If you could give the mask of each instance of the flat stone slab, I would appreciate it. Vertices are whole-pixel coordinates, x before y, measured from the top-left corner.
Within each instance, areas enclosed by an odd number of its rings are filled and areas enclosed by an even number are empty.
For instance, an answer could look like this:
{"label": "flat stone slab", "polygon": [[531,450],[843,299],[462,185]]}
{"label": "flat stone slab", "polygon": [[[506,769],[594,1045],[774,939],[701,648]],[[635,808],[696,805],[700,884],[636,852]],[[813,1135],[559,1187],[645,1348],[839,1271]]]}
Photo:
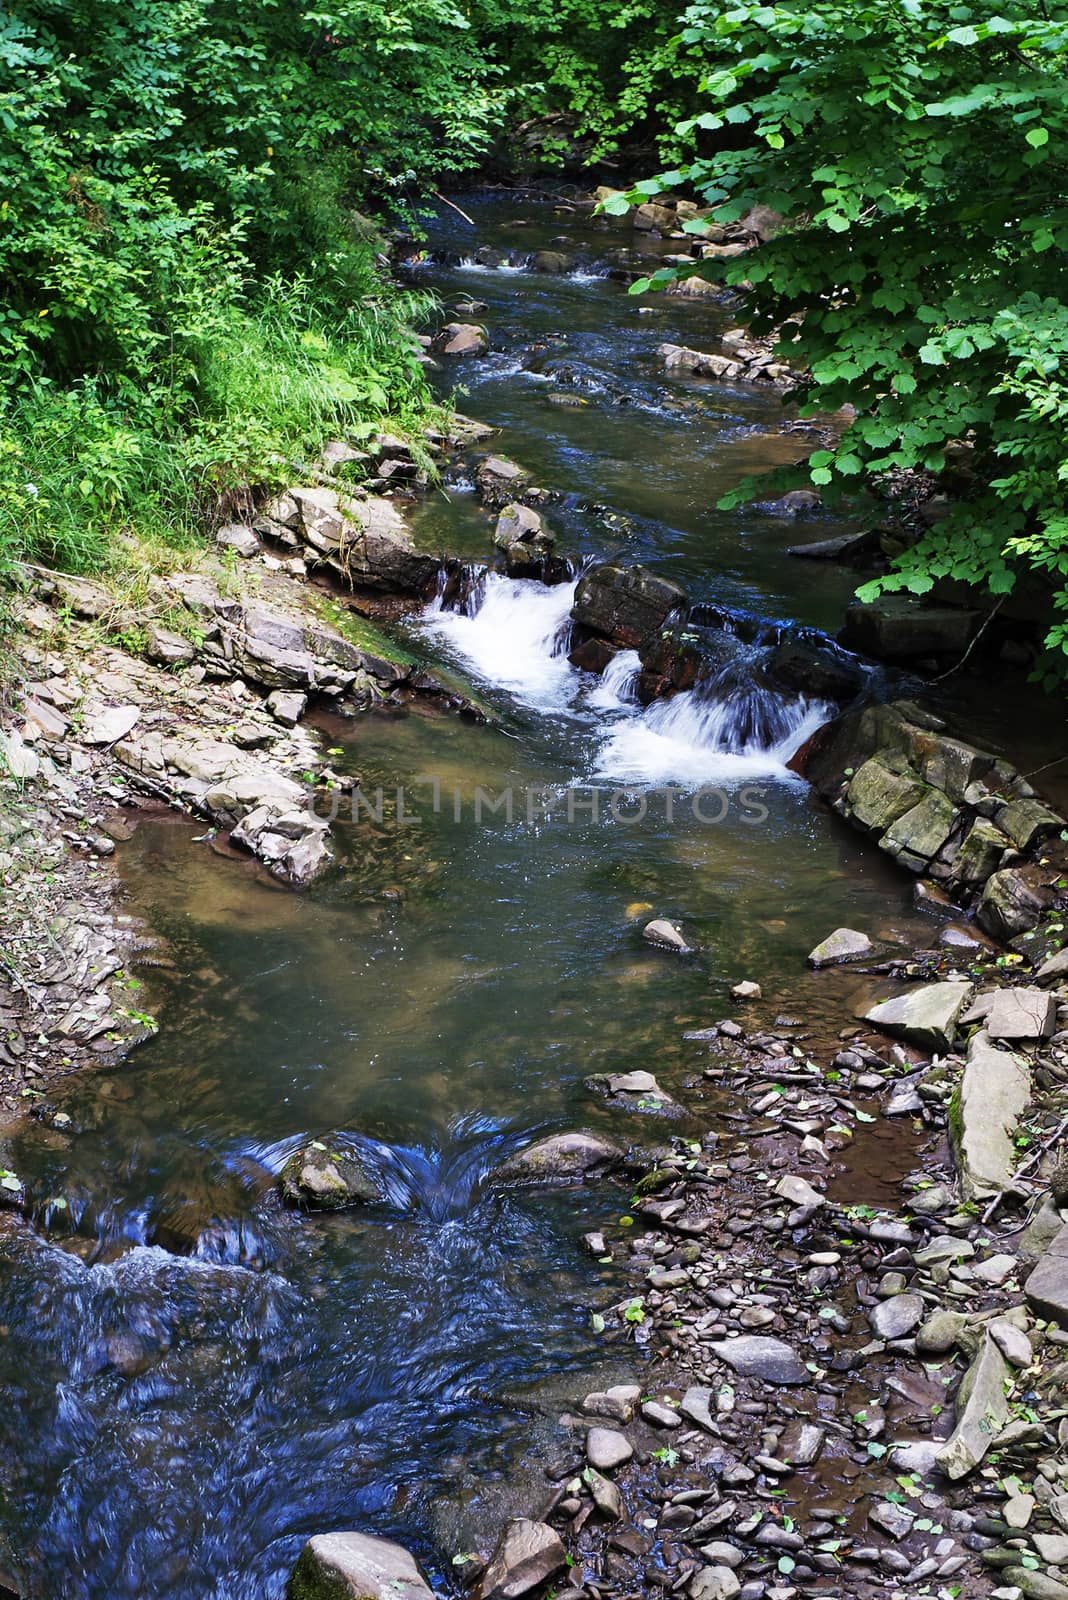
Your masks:
{"label": "flat stone slab", "polygon": [[950,1120],[956,1158],[965,1197],[973,1200],[1000,1194],[1010,1184],[1017,1160],[1014,1139],[1016,1128],[1029,1103],[1031,1092],[1029,1064],[1014,1053],[997,1047],[984,1029],[973,1036],[968,1048],[967,1062],[961,1082],[957,1112]]}
{"label": "flat stone slab", "polygon": [[1049,957],[1040,967],[1035,974],[1035,978],[1038,983],[1054,983],[1063,978],[1068,979],[1068,947]]}
{"label": "flat stone slab", "polygon": [[1063,1225],[1045,1252],[1039,1259],[1027,1279],[1024,1288],[1026,1296],[1033,1308],[1046,1318],[1051,1318],[1068,1327],[1068,1225]]}
{"label": "flat stone slab", "polygon": [[966,1475],[979,1465],[1009,1418],[1007,1388],[1011,1386],[1012,1371],[989,1334],[985,1334],[980,1351],[961,1384],[956,1403],[956,1425],[950,1438],[936,1455],[937,1466],[950,1478],[956,1480]]}
{"label": "flat stone slab", "polygon": [[541,1585],[566,1565],[566,1552],[558,1535],[545,1523],[517,1517],[507,1523],[485,1572],[478,1593],[481,1600],[515,1600]]}
{"label": "flat stone slab", "polygon": [[866,935],[853,929],[839,928],[825,938],[808,955],[808,965],[818,969],[824,967],[866,958],[874,953],[875,947]]}
{"label": "flat stone slab", "polygon": [[884,1031],[898,1035],[923,1048],[935,1051],[947,1051],[952,1048],[960,1015],[970,1000],[973,992],[972,984],[943,982],[924,985],[872,1007],[865,1014],[865,1020]]}
{"label": "flat stone slab", "polygon": [[1057,1004],[1054,996],[1040,989],[1027,987],[997,990],[986,1017],[986,1032],[994,1040],[1027,1040],[1048,1038],[1056,1028]]}
{"label": "flat stone slab", "polygon": [[712,1341],[710,1347],[717,1357],[725,1362],[742,1376],[757,1377],[769,1383],[784,1385],[797,1385],[811,1382],[811,1376],[794,1350],[782,1341],[767,1336],[742,1336],[731,1339]]}

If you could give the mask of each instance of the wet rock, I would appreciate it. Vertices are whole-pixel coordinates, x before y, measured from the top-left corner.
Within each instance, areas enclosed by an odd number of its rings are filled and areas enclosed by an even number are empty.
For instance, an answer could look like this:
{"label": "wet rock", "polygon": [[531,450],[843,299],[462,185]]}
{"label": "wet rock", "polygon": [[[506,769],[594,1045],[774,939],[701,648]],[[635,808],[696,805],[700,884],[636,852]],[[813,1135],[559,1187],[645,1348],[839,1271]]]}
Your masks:
{"label": "wet rock", "polygon": [[561,275],[569,273],[574,267],[574,259],[566,253],[552,250],[542,250],[535,253],[531,259],[531,267],[535,272],[553,275]]}
{"label": "wet rock", "polygon": [[781,1340],[760,1335],[744,1335],[736,1338],[711,1341],[710,1348],[716,1356],[743,1376],[759,1378],[770,1384],[793,1385],[808,1383],[811,1377],[794,1350]]}
{"label": "wet rock", "polygon": [[916,1328],[924,1314],[925,1304],[920,1294],[902,1293],[893,1296],[868,1310],[868,1319],[877,1338],[888,1341],[904,1338]]}
{"label": "wet rock", "polygon": [[970,1040],[955,1110],[951,1110],[950,1127],[962,1188],[967,1198],[982,1198],[1001,1193],[1010,1183],[1016,1166],[1015,1134],[1019,1121],[1030,1102],[1031,1088],[1029,1067],[1022,1057],[994,1045],[985,1031],[981,1030]]}
{"label": "wet rock", "polygon": [[865,934],[848,928],[839,928],[826,937],[809,954],[807,963],[816,969],[866,958],[874,954],[875,947]]}
{"label": "wet rock", "polygon": [[566,1565],[566,1552],[558,1535],[545,1523],[517,1517],[507,1523],[481,1581],[479,1592],[480,1600],[515,1600],[540,1586]]}
{"label": "wet rock", "polygon": [[1008,1419],[1009,1414],[1007,1394],[1011,1389],[1011,1370],[989,1333],[985,1333],[979,1351],[961,1384],[956,1400],[956,1420],[953,1434],[936,1455],[937,1466],[952,1480],[960,1479],[979,1465]]}
{"label": "wet rock", "polygon": [[547,1136],[507,1159],[496,1168],[492,1176],[496,1182],[511,1186],[518,1186],[581,1182],[603,1176],[621,1165],[625,1154],[621,1146],[607,1138],[587,1131],[577,1131]]}
{"label": "wet rock", "polygon": [[643,927],[643,939],[654,946],[681,954],[690,954],[692,949],[679,929],[674,925],[665,919],[656,919]]}
{"label": "wet rock", "polygon": [[986,1017],[985,1029],[992,1040],[1035,1040],[1049,1037],[1055,1029],[1057,1016],[1057,1005],[1054,997],[1036,988],[1004,988],[997,991]]}
{"label": "wet rock", "polygon": [[800,1421],[789,1424],[780,1437],[777,1455],[785,1462],[796,1467],[810,1466],[817,1460],[822,1450],[826,1435],[824,1429],[814,1424]]}
{"label": "wet rock", "polygon": [[707,1432],[713,1434],[717,1432],[711,1410],[713,1395],[711,1389],[704,1386],[693,1385],[686,1390],[680,1402],[680,1411],[682,1415]]}
{"label": "wet rock", "polygon": [[706,353],[669,343],[658,346],[657,353],[668,372],[680,372],[722,379],[738,379],[744,370],[742,364],[722,354]]}
{"label": "wet rock", "polygon": [[551,547],[554,542],[554,535],[546,528],[542,518],[533,508],[514,502],[504,506],[499,515],[493,540],[498,548],[505,550],[517,543],[521,543],[536,547],[543,551]]}
{"label": "wet rock", "polygon": [[926,606],[905,595],[884,595],[872,603],[854,602],[847,609],[839,640],[846,648],[880,660],[898,662],[948,655],[962,655],[970,643],[982,619],[980,612],[946,607]]}
{"label": "wet rock", "polygon": [[1015,1565],[1009,1565],[1002,1568],[1001,1576],[1018,1589],[1027,1600],[1068,1600],[1068,1584],[1050,1574]]}
{"label": "wet rock", "polygon": [[608,1390],[592,1392],[583,1399],[582,1408],[588,1414],[605,1417],[625,1423],[629,1422],[634,1418],[636,1404],[641,1394],[641,1387],[635,1383],[611,1386]]}
{"label": "wet rock", "polygon": [[506,457],[491,455],[478,464],[475,473],[476,486],[483,502],[490,507],[501,508],[512,502],[529,485],[529,477],[520,466]]}
{"label": "wet rock", "polygon": [[611,1471],[629,1461],[633,1455],[633,1447],[625,1435],[615,1430],[596,1426],[588,1431],[586,1439],[586,1453],[589,1464],[594,1468],[601,1471]]}
{"label": "wet rock", "polygon": [[763,665],[762,676],[775,687],[805,695],[809,698],[840,703],[852,701],[866,681],[866,673],[856,662],[832,642],[807,635],[791,635],[780,642],[770,654]]}
{"label": "wet rock", "polygon": [[594,1074],[582,1081],[587,1089],[626,1109],[665,1111],[677,1114],[681,1109],[677,1102],[663,1090],[653,1074],[640,1070],[619,1074]]}
{"label": "wet rock", "polygon": [[287,1592],[289,1600],[433,1600],[433,1595],[411,1555],[401,1546],[389,1541],[354,1532],[337,1532],[315,1536],[306,1543],[291,1576]]}
{"label": "wet rock", "polygon": [[762,993],[760,985],[747,979],[733,985],[730,991],[732,998],[744,1001],[756,1001],[761,999]]}
{"label": "wet rock", "polygon": [[382,1182],[357,1151],[346,1145],[317,1140],[311,1142],[290,1156],[281,1171],[281,1187],[283,1198],[289,1203],[315,1210],[334,1210],[357,1204],[376,1202],[383,1198]]}
{"label": "wet rock", "polygon": [[670,615],[686,606],[688,597],[680,586],[640,566],[626,567],[610,563],[593,568],[579,582],[571,615],[576,625],[626,648],[638,648],[664,626]]}
{"label": "wet rock", "polygon": [[923,985],[893,999],[877,1004],[865,1012],[865,1020],[884,1031],[898,1035],[925,1049],[944,1052],[952,1048],[958,1019],[973,992],[972,984],[946,982]]}
{"label": "wet rock", "polygon": [[454,322],[446,325],[433,342],[432,347],[436,353],[452,357],[469,357],[484,354],[490,345],[485,329],[478,325],[467,323]]}
{"label": "wet rock", "polygon": [[623,1520],[624,1514],[624,1506],[621,1493],[616,1484],[589,1466],[583,1473],[583,1479],[590,1492],[599,1513],[608,1520],[616,1522]]}
{"label": "wet rock", "polygon": [[1027,1300],[1042,1316],[1056,1320],[1063,1326],[1068,1326],[1068,1226],[1062,1226],[1044,1254],[1039,1259],[1027,1279],[1024,1288]]}

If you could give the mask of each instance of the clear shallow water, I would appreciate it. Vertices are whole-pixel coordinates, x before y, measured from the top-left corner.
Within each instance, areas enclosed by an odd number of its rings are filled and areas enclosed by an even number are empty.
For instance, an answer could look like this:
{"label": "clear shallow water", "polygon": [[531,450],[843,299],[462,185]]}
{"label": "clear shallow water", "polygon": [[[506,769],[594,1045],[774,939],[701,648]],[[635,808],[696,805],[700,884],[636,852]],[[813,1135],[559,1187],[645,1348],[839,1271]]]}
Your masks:
{"label": "clear shallow water", "polygon": [[[763,983],[767,1007],[817,1017],[821,992],[803,969],[806,950],[839,922],[894,936],[908,929],[902,880],[817,808],[784,764],[819,708],[681,697],[644,712],[634,704],[628,660],[600,683],[574,672],[561,651],[569,592],[492,580],[474,617],[432,611],[411,625],[424,648],[475,677],[503,714],[498,726],[397,710],[324,725],[338,764],[361,774],[364,807],[340,828],[341,871],[310,895],[287,895],[182,826],[147,819],[121,854],[133,901],[152,921],[169,962],[133,1000],[158,1012],[163,1030],[121,1069],[73,1080],[60,1097],[70,1131],[34,1125],[11,1150],[49,1242],[18,1234],[0,1257],[1,1533],[33,1600],[277,1600],[302,1541],[312,1532],[354,1525],[403,1538],[447,1585],[452,1555],[472,1536],[455,1507],[467,1499],[476,1521],[495,1485],[530,1443],[539,1387],[573,1371],[580,1392],[603,1351],[587,1320],[602,1290],[580,1248],[581,1232],[619,1213],[618,1190],[515,1197],[495,1191],[489,1172],[506,1152],[545,1129],[586,1124],[656,1139],[658,1125],[614,1122],[582,1086],[589,1073],[642,1066],[673,1088],[696,1064],[681,1034],[729,1012],[728,986],[744,976]],[[561,487],[635,515],[625,545],[590,513],[568,512],[581,550],[660,562],[698,593],[817,623],[832,601],[806,587],[810,573],[771,555],[796,529],[710,513],[716,489],[744,464],[776,455],[775,400],[706,387],[699,410],[665,414],[650,350],[670,326],[696,343],[707,309],[679,305],[637,322],[615,285],[511,275],[493,330],[521,344],[556,325],[640,404],[580,413],[545,408],[521,368],[468,368],[467,409],[508,427],[500,443]],[[389,1179],[389,1203],[332,1217],[301,1217],[279,1208],[275,1175],[298,1142],[340,1128],[370,1149]],[[428,501],[421,536],[489,540],[489,520],[465,498]],[[654,914],[680,920],[699,952],[682,962],[642,945],[640,926]]]}

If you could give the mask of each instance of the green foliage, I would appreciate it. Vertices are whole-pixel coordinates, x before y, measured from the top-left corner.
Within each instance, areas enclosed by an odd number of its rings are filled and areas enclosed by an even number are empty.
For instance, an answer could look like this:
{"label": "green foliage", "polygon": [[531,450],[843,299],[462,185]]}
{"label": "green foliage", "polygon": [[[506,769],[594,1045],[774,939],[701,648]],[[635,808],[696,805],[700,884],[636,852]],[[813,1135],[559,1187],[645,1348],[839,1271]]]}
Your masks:
{"label": "green foliage", "polygon": [[330,434],[361,435],[387,414],[415,417],[427,394],[405,325],[421,307],[381,288],[375,231],[353,207],[470,164],[497,112],[500,94],[463,13],[446,0],[341,0],[327,8],[205,0],[28,0],[0,17],[0,358],[0,572],[23,552],[75,569],[107,565],[124,530],[181,539],[227,496],[292,472],[286,461],[311,455]]}
{"label": "green foliage", "polygon": [[[704,56],[703,109],[678,131],[690,144],[690,160],[660,184],[690,183],[725,222],[762,203],[783,214],[786,224],[773,240],[749,256],[703,262],[701,274],[746,289],[758,332],[781,326],[780,354],[812,374],[805,399],[810,413],[854,405],[859,413],[836,447],[811,456],[808,476],[823,492],[834,494],[891,471],[942,471],[951,442],[966,445],[967,480],[960,503],[899,559],[894,573],[866,587],[928,592],[938,578],[962,579],[1001,596],[1035,575],[1068,614],[1068,454],[1066,450],[1068,319],[1063,264],[1068,242],[1068,98],[1064,93],[1068,45],[1068,7],[970,1],[873,0],[860,5],[821,0],[766,5],[746,0],[727,6],[698,3],[686,12],[682,39]],[[1046,637],[1051,651],[1068,652],[1068,615]],[[730,146],[707,152],[710,139]]]}

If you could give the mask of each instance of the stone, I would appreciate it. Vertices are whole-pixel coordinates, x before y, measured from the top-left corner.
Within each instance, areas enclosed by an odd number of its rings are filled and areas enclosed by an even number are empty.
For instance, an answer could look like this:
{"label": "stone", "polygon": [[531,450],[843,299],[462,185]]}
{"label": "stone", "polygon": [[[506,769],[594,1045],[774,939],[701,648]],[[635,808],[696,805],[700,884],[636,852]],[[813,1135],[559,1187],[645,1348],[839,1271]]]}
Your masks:
{"label": "stone", "polygon": [[950,1106],[950,1132],[965,1199],[983,1199],[1002,1193],[1010,1184],[1018,1161],[1014,1141],[1017,1126],[1031,1099],[1030,1071],[1024,1058],[996,1046],[982,1029],[969,1041],[966,1064],[955,1103]]}
{"label": "stone", "polygon": [[7,773],[18,781],[31,782],[37,778],[41,769],[41,758],[24,741],[19,730],[12,729],[5,731],[0,729],[0,774]]}
{"label": "stone", "polygon": [[601,1135],[585,1131],[574,1131],[546,1136],[503,1161],[492,1174],[495,1181],[508,1186],[578,1183],[602,1176],[621,1165],[624,1159],[624,1151],[617,1143]]}
{"label": "stone", "polygon": [[292,1154],[281,1169],[281,1189],[283,1198],[291,1204],[315,1210],[331,1210],[381,1200],[384,1196],[381,1180],[365,1162],[357,1149],[329,1138],[310,1142]]}
{"label": "stone", "polygon": [[146,625],[144,653],[148,660],[165,667],[179,667],[195,661],[196,651],[192,642],[179,633],[170,630],[155,622]]}
{"label": "stone", "polygon": [[1025,866],[1000,869],[987,880],[976,915],[981,925],[998,940],[1007,941],[1034,928],[1053,899],[1048,889],[1037,879],[1033,867]]}
{"label": "stone", "polygon": [[802,694],[810,698],[844,703],[852,700],[865,682],[865,674],[855,661],[830,642],[806,635],[791,635],[781,641],[764,661],[760,676],[777,687]]}
{"label": "stone", "polygon": [[898,1542],[909,1535],[916,1515],[908,1507],[889,1501],[882,1501],[872,1506],[868,1513],[868,1520]]}
{"label": "stone", "polygon": [[975,1248],[970,1240],[949,1234],[933,1236],[929,1242],[915,1251],[914,1259],[918,1266],[928,1267],[948,1262],[958,1262],[975,1257]]}
{"label": "stone", "polygon": [[1018,1271],[1019,1263],[1016,1257],[1005,1253],[997,1253],[971,1267],[972,1278],[994,1287],[1000,1287]]}
{"label": "stone", "polygon": [[927,788],[912,770],[904,755],[890,750],[871,757],[860,765],[849,780],[845,795],[850,818],[866,829],[881,834],[898,818],[908,813],[925,795]]}
{"label": "stone", "polygon": [[940,1308],[932,1313],[915,1334],[915,1345],[917,1352],[924,1354],[945,1354],[955,1346],[967,1326],[967,1319],[964,1314],[945,1308]]}
{"label": "stone", "polygon": [[545,1523],[517,1517],[507,1523],[484,1573],[478,1592],[481,1600],[515,1600],[540,1586],[566,1566],[566,1552],[558,1535]]}
{"label": "stone", "polygon": [[922,1048],[943,1052],[951,1050],[955,1037],[957,1020],[973,993],[973,986],[969,983],[940,982],[920,986],[890,1000],[877,1004],[865,1012],[865,1020],[884,1031],[901,1036]]}
{"label": "stone", "polygon": [[675,227],[676,221],[675,212],[672,208],[652,202],[647,202],[635,208],[631,218],[632,226],[639,231],[650,231],[657,230],[665,233]]}
{"label": "stone", "polygon": [[847,649],[885,661],[902,662],[933,656],[963,655],[982,620],[982,614],[977,611],[940,606],[926,606],[906,595],[884,595],[872,602],[854,602],[847,607],[844,624],[838,635],[839,642]]}
{"label": "stone", "polygon": [[1035,1532],[1032,1536],[1032,1541],[1041,1559],[1049,1565],[1068,1566],[1068,1535],[1063,1534]]}
{"label": "stone", "polygon": [[315,1536],[306,1543],[290,1578],[287,1593],[289,1600],[433,1600],[433,1594],[409,1552],[394,1542],[356,1532],[334,1532]]}
{"label": "stone", "polygon": [[1068,1225],[1062,1226],[1047,1250],[1038,1260],[1024,1284],[1024,1292],[1029,1303],[1042,1316],[1057,1321],[1063,1326],[1068,1326]]}
{"label": "stone", "polygon": [[68,719],[53,706],[39,700],[32,696],[26,696],[21,708],[25,723],[25,737],[34,741],[41,738],[47,741],[59,741],[63,739],[69,727]]}
{"label": "stone", "polygon": [[952,1481],[963,1477],[980,1464],[1009,1417],[1008,1393],[1011,1388],[1011,1370],[988,1332],[984,1332],[982,1344],[958,1391],[954,1432],[935,1458],[939,1467]]}
{"label": "stone", "polygon": [[583,576],[577,587],[571,615],[573,623],[626,648],[638,648],[665,625],[672,613],[683,610],[688,604],[686,592],[678,585],[641,566],[627,567],[608,562],[593,568]]}
{"label": "stone", "polygon": [[812,1187],[808,1181],[799,1175],[786,1174],[777,1182],[774,1191],[775,1195],[812,1214],[827,1203],[825,1197]]}
{"label": "stone", "polygon": [[480,497],[487,506],[500,508],[510,503],[522,492],[529,482],[529,477],[520,466],[506,457],[491,455],[479,463],[475,472],[475,479]]}
{"label": "stone", "polygon": [[484,354],[490,345],[485,329],[478,325],[467,323],[452,322],[446,325],[434,340],[432,348],[438,353],[452,357],[466,357]]}
{"label": "stone", "polygon": [[678,1410],[652,1399],[641,1406],[641,1416],[647,1422],[656,1427],[667,1429],[673,1429],[679,1427],[683,1421]]}
{"label": "stone", "polygon": [[866,935],[858,931],[846,928],[839,928],[822,940],[808,955],[808,964],[816,969],[866,958],[874,954],[875,947]]}
{"label": "stone", "polygon": [[904,1338],[916,1328],[924,1315],[925,1303],[920,1295],[912,1293],[902,1293],[885,1300],[867,1310],[868,1320],[877,1338],[888,1341]]}
{"label": "stone", "polygon": [[682,1396],[679,1408],[682,1415],[710,1434],[714,1434],[718,1431],[712,1415],[713,1392],[709,1387],[695,1385],[688,1388]]}
{"label": "stone", "polygon": [[788,1464],[797,1467],[809,1466],[817,1460],[822,1450],[826,1435],[824,1429],[814,1424],[798,1420],[789,1424],[781,1434],[777,1450],[778,1457]]}
{"label": "stone", "polygon": [[688,1593],[692,1600],[732,1600],[741,1593],[741,1582],[729,1566],[721,1565],[708,1565],[698,1569],[690,1582]]}
{"label": "stone", "polygon": [[636,1404],[642,1392],[640,1386],[636,1384],[613,1385],[607,1391],[590,1393],[583,1399],[582,1408],[587,1413],[626,1423],[633,1420]]}
{"label": "stone", "polygon": [[811,1381],[807,1370],[794,1350],[783,1341],[766,1336],[744,1335],[736,1338],[711,1341],[709,1347],[717,1357],[743,1376],[759,1378],[769,1383],[784,1385],[806,1384]]}
{"label": "stone", "polygon": [[1057,1017],[1057,1005],[1054,997],[1037,988],[1021,987],[999,989],[987,1014],[985,1026],[990,1038],[996,1040],[1033,1040],[1047,1038],[1055,1031]]}
{"label": "stone", "polygon": [[880,839],[879,846],[890,854],[903,866],[915,872],[924,872],[945,847],[956,825],[957,813],[953,802],[938,789],[929,789],[916,805],[893,822]]}
{"label": "stone", "polygon": [[266,701],[267,708],[276,721],[287,727],[293,727],[299,722],[307,707],[308,697],[305,693],[276,690],[269,694]]}
{"label": "stone", "polygon": [[657,919],[645,925],[643,929],[643,939],[654,946],[681,954],[691,953],[692,948],[678,928],[665,919]]}
{"label": "stone", "polygon": [[550,275],[563,275],[573,270],[574,262],[572,257],[563,252],[551,250],[539,250],[532,256],[530,264],[533,271]]}
{"label": "stone", "polygon": [[1036,981],[1040,983],[1055,983],[1063,979],[1068,979],[1068,947],[1046,958],[1035,974]]}
{"label": "stone", "polygon": [[588,1431],[586,1439],[586,1453],[589,1464],[596,1469],[602,1471],[610,1471],[624,1464],[633,1457],[633,1447],[625,1435],[616,1430],[595,1426]]}
{"label": "stone", "polygon": [[666,343],[658,346],[657,353],[668,372],[676,371],[722,379],[737,379],[743,371],[742,364],[725,355],[704,353],[671,343]]}
{"label": "stone", "polygon": [[1050,1574],[1037,1571],[1020,1566],[1008,1566],[1001,1569],[1001,1576],[1016,1586],[1022,1593],[1026,1600],[1068,1600],[1068,1584]]}
{"label": "stone", "polygon": [[621,1493],[616,1484],[589,1466],[583,1473],[583,1480],[590,1491],[598,1512],[608,1520],[619,1521],[624,1517],[624,1506]]}
{"label": "stone", "polygon": [[733,985],[730,992],[733,999],[745,1001],[756,1001],[762,999],[762,991],[760,985],[747,979]]}
{"label": "stone", "polygon": [[250,559],[256,556],[262,548],[259,539],[251,527],[241,524],[231,523],[218,528],[215,537],[216,544],[225,549],[231,549],[241,558]]}
{"label": "stone", "polygon": [[542,518],[533,508],[519,503],[512,503],[504,506],[500,512],[495,530],[494,541],[498,548],[506,550],[514,544],[521,543],[535,546],[541,550],[549,549],[555,541],[554,536],[545,526]]}
{"label": "stone", "polygon": [[997,824],[1019,851],[1027,852],[1047,838],[1059,832],[1065,825],[1064,819],[1036,800],[1027,798],[1020,798],[1009,803],[997,816]]}
{"label": "stone", "polygon": [[87,716],[81,732],[81,742],[90,745],[111,745],[126,738],[141,718],[141,708],[131,705],[112,707],[106,707]]}

